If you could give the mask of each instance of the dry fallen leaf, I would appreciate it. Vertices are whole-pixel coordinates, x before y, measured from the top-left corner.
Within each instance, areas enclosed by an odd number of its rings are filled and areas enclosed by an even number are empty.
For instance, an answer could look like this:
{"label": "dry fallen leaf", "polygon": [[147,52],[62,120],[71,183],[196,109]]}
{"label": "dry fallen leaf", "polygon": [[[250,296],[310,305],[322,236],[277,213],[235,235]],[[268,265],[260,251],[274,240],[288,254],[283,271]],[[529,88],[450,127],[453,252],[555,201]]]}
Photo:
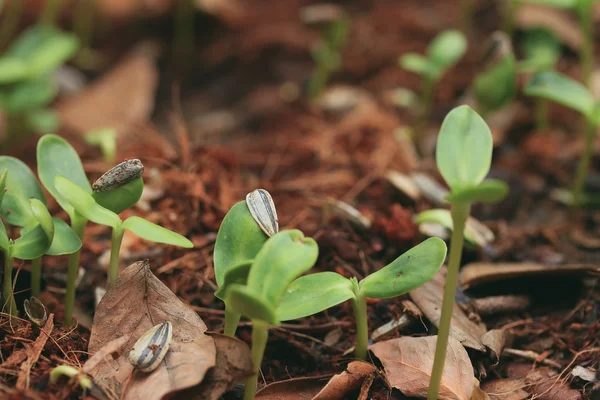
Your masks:
{"label": "dry fallen leaf", "polygon": [[[440,321],[443,298],[443,290],[445,282],[446,268],[444,267],[428,282],[409,293],[412,300],[421,310],[426,317],[437,327]],[[486,331],[485,327],[477,324],[470,320],[460,307],[455,303],[453,311],[450,333],[450,336],[459,341],[462,345],[482,352],[486,351],[486,346],[482,343],[481,338]]]}
{"label": "dry fallen leaf", "polygon": [[508,333],[504,330],[500,329],[492,329],[487,332],[483,335],[481,339],[483,343],[489,350],[493,365],[497,365],[499,361],[500,356],[506,344],[507,340]]}
{"label": "dry fallen leaf", "polygon": [[255,399],[258,400],[312,400],[314,396],[318,394],[331,376],[321,376],[319,377],[310,377],[290,379],[269,384],[257,392]]}
{"label": "dry fallen leaf", "polygon": [[526,386],[522,380],[518,379],[499,379],[482,384],[482,388],[488,395],[491,400],[523,400],[528,398],[528,393],[524,389]]}
{"label": "dry fallen leaf", "polygon": [[85,373],[89,373],[107,357],[112,354],[120,350],[129,340],[129,336],[122,336],[112,340],[105,345],[101,348],[91,357],[86,361],[81,370]]}
{"label": "dry fallen leaf", "polygon": [[[214,340],[205,334],[206,326],[196,313],[183,304],[151,271],[147,260],[132,264],[122,272],[116,284],[112,285],[98,305],[94,319],[89,345],[89,353],[97,353],[106,343],[123,336],[130,337],[116,359],[109,357],[99,364],[93,376],[101,384],[110,388],[116,393],[121,393],[124,383],[132,372],[132,376],[123,399],[134,400],[160,399],[176,391],[197,385],[202,381],[207,371],[215,365],[216,350]],[[155,371],[146,374],[139,371],[133,371],[133,366],[128,362],[128,353],[139,337],[152,327],[164,321],[170,321],[173,326],[173,338],[168,352],[161,364]]]}
{"label": "dry fallen leaf", "polygon": [[369,376],[374,374],[377,369],[372,364],[361,361],[352,361],[347,367],[346,371],[339,374],[334,375],[331,379],[319,393],[314,396],[312,400],[340,400],[348,398],[349,393],[360,388],[364,380]]}
{"label": "dry fallen leaf", "polygon": [[541,400],[578,400],[582,399],[581,393],[577,390],[570,388],[568,381],[552,368],[546,367],[537,367],[530,363],[516,362],[507,365],[506,372],[509,377],[523,380],[528,386],[529,393],[534,395],[535,398]]}
{"label": "dry fallen leaf", "polygon": [[[383,364],[388,381],[391,386],[401,391],[407,397],[426,397],[430,381],[436,344],[437,336],[419,337],[403,337],[373,344],[370,349],[373,353]],[[470,400],[476,383],[473,367],[465,349],[458,341],[450,336],[446,356],[445,364],[438,400]]]}

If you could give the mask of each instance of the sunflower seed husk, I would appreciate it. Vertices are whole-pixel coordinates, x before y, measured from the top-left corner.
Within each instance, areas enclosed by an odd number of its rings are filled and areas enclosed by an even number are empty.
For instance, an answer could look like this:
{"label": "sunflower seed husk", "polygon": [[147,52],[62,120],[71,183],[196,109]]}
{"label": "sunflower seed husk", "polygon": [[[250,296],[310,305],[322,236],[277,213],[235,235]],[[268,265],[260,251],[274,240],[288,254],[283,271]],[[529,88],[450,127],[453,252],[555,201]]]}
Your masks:
{"label": "sunflower seed husk", "polygon": [[247,194],[246,199],[247,205],[252,216],[260,227],[269,237],[275,235],[279,230],[278,219],[275,206],[271,196],[265,189],[257,189]]}
{"label": "sunflower seed husk", "polygon": [[358,210],[352,206],[340,200],[330,199],[328,203],[330,206],[334,214],[342,218],[346,219],[353,224],[361,229],[368,230],[372,226],[371,220],[364,215]]}
{"label": "sunflower seed husk", "polygon": [[99,192],[112,190],[120,187],[142,176],[144,170],[144,166],[139,159],[134,159],[130,160],[127,160],[115,166],[106,172],[91,185],[94,191]]}
{"label": "sunflower seed husk", "polygon": [[385,178],[396,188],[406,195],[414,201],[420,200],[421,195],[421,191],[412,178],[408,176],[397,171],[392,170],[388,170],[385,174]]}
{"label": "sunflower seed husk", "polygon": [[438,205],[449,204],[445,198],[449,193],[447,189],[432,178],[428,175],[418,172],[414,172],[410,176],[415,184],[419,189],[421,194],[426,198]]}
{"label": "sunflower seed husk", "polygon": [[143,372],[151,372],[157,368],[165,356],[169,348],[170,343],[172,339],[172,326],[171,322],[167,321],[153,327],[140,337],[129,354],[129,361],[133,366]]}
{"label": "sunflower seed husk", "polygon": [[24,308],[25,312],[28,317],[33,323],[39,327],[43,327],[47,319],[47,314],[46,309],[43,303],[39,299],[35,297],[31,297],[28,301],[27,298],[24,302]]}

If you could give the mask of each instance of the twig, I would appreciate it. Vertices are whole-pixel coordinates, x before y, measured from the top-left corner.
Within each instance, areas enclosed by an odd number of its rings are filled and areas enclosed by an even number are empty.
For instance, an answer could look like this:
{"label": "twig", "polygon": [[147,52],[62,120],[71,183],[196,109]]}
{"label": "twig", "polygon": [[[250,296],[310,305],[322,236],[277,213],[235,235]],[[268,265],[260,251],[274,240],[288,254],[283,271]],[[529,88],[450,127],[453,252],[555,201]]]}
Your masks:
{"label": "twig", "polygon": [[559,369],[562,368],[561,364],[553,360],[545,358],[541,355],[533,351],[513,349],[511,348],[505,348],[502,353],[502,355],[513,356],[519,357],[530,360],[535,362]]}

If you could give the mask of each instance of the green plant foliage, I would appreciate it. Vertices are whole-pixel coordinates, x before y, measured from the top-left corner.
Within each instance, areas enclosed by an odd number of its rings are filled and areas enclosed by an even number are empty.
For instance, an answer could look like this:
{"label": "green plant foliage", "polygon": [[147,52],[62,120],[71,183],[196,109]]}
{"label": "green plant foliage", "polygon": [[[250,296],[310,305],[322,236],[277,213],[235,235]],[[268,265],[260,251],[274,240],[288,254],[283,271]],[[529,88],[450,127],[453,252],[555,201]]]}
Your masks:
{"label": "green plant foliage", "polygon": [[485,122],[474,110],[467,106],[459,106],[451,111],[444,120],[437,140],[436,159],[440,172],[453,192],[479,185],[488,173],[490,168],[493,146],[493,141],[490,129]]}
{"label": "green plant foliage", "polygon": [[241,284],[247,284],[247,279],[253,260],[247,260],[240,262],[242,263],[233,266],[226,271],[223,282],[219,288],[215,293],[216,297],[224,301],[226,297],[226,292],[229,285],[234,283]]}
{"label": "green plant foliage", "polygon": [[93,192],[92,196],[99,205],[112,211],[117,214],[119,214],[125,210],[131,208],[138,202],[142,195],[144,185],[143,180],[141,177],[129,182],[118,188],[112,190],[97,192]]}
{"label": "green plant foliage", "polygon": [[31,198],[29,201],[30,207],[33,215],[46,235],[49,242],[51,244],[54,236],[54,225],[52,217],[47,209],[45,204],[39,200],[35,198]]}
{"label": "green plant foliage", "polygon": [[7,156],[0,156],[0,170],[8,170],[8,175],[6,176],[4,197],[1,206],[0,204],[1,216],[10,224],[16,226],[26,226],[37,223],[29,203],[29,198],[36,198],[45,204],[45,199],[41,188],[35,177],[29,167],[21,161],[13,157]]}
{"label": "green plant foliage", "polygon": [[110,163],[114,163],[116,159],[117,135],[117,131],[113,128],[103,128],[90,132],[85,135],[85,140],[88,144],[100,147],[101,151],[106,162]]}
{"label": "green plant foliage", "polygon": [[279,322],[275,308],[272,304],[263,297],[257,294],[246,285],[236,284],[231,284],[227,290],[227,299],[226,303],[237,313],[245,316],[253,320],[263,321],[273,325],[278,325]]}
{"label": "green plant foliage", "polygon": [[21,232],[21,236],[12,243],[12,245],[9,245],[11,257],[23,260],[32,260],[40,257],[44,255],[50,246],[51,242],[49,239],[47,234],[40,224],[38,224],[28,228],[23,228]]}
{"label": "green plant foliage", "polygon": [[557,62],[560,56],[560,42],[557,36],[550,30],[543,28],[534,28],[526,32],[522,44],[522,51],[525,59],[519,62],[518,69],[523,72],[540,71],[552,69]]}
{"label": "green plant foliage", "polygon": [[[450,210],[444,209],[430,209],[420,213],[415,216],[415,221],[417,224],[421,224],[429,222],[438,224],[447,229],[451,231],[453,230],[453,223],[451,214]],[[471,245],[475,246],[479,246],[474,232],[466,225],[464,232],[464,237]]]}
{"label": "green plant foliage", "polygon": [[0,174],[0,207],[1,207],[5,193],[6,181],[8,173],[8,169],[4,168]]}
{"label": "green plant foliage", "polygon": [[509,191],[508,185],[503,181],[495,179],[486,179],[476,186],[462,189],[460,192],[449,194],[445,199],[452,203],[459,202],[468,203],[479,202],[491,204],[496,203],[505,198]]}
{"label": "green plant foliage", "polygon": [[69,225],[62,220],[54,217],[53,220],[54,228],[55,232],[53,240],[50,247],[45,254],[54,256],[67,255],[74,253],[80,249],[82,245],[81,239],[74,232]]}
{"label": "green plant foliage", "polygon": [[124,221],[122,225],[123,229],[130,231],[143,239],[157,243],[162,243],[187,248],[192,248],[193,246],[192,242],[183,236],[139,217],[135,216],[131,216]]}

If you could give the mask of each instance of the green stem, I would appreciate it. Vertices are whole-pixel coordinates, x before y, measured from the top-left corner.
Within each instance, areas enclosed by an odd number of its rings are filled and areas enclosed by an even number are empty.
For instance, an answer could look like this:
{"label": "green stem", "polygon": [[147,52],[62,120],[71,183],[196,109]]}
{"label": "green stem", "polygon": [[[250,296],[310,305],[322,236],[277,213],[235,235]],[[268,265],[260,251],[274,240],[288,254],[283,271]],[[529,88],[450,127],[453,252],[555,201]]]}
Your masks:
{"label": "green stem", "polygon": [[4,280],[3,293],[3,304],[2,311],[14,316],[18,314],[14,297],[12,283],[13,259],[10,253],[10,249],[5,252]]}
{"label": "green stem", "polygon": [[224,334],[228,336],[234,337],[238,325],[241,317],[241,315],[230,310],[226,304],[225,309],[225,321]]}
{"label": "green stem", "polygon": [[307,96],[310,101],[313,101],[318,98],[325,88],[329,79],[330,73],[328,68],[320,65],[317,65],[315,69],[311,75],[308,82],[307,92]]}
{"label": "green stem", "polygon": [[34,297],[39,297],[41,290],[41,272],[42,260],[40,256],[39,258],[32,260],[31,265],[31,295]]}
{"label": "green stem", "polygon": [[191,0],[178,0],[177,4],[177,8],[175,16],[175,28],[174,47],[178,57],[184,57],[192,53],[194,48],[194,36],[195,32],[194,27],[194,6]]}
{"label": "green stem", "polygon": [[[70,255],[68,263],[67,282],[65,300],[65,325],[70,326],[72,323],[72,318],[75,304],[76,284],[79,266],[80,255],[81,249]],[[84,232],[87,221],[84,217],[76,213],[71,218],[71,226],[76,235],[83,241]]]}
{"label": "green stem", "polygon": [[474,3],[473,0],[460,0],[459,8],[460,16],[460,28],[462,32],[466,35],[470,34],[471,27],[471,23],[473,11],[473,7]]}
{"label": "green stem", "polygon": [[465,223],[469,213],[470,207],[470,203],[458,203],[452,205],[451,211],[453,223],[453,227],[446,280],[443,298],[442,312],[438,329],[438,336],[436,346],[434,362],[431,377],[427,399],[430,400],[437,400],[444,368],[445,359],[450,329],[453,308],[464,241],[463,235]]}
{"label": "green stem", "polygon": [[597,126],[594,125],[588,122],[586,134],[585,146],[577,167],[573,189],[574,203],[576,207],[580,207],[584,190],[585,182],[588,170],[591,162],[594,144],[596,137]]}
{"label": "green stem", "polygon": [[73,15],[73,30],[78,36],[81,42],[80,51],[84,51],[90,48],[93,34],[95,7],[94,8],[95,2],[92,0],[80,0],[76,3]]}
{"label": "green stem", "polygon": [[52,384],[56,383],[61,376],[65,376],[71,378],[78,377],[79,385],[84,389],[92,389],[92,380],[84,374],[75,368],[71,366],[66,365],[62,365],[54,368],[51,372],[49,377]]}
{"label": "green stem", "polygon": [[352,299],[352,304],[355,320],[357,332],[356,340],[355,353],[356,358],[363,360],[367,360],[368,342],[368,322],[366,298],[358,292],[355,298]]}
{"label": "green stem", "polygon": [[520,0],[505,0],[504,5],[503,27],[503,31],[510,37],[512,37],[514,30],[514,25],[515,15],[520,5]]}
{"label": "green stem", "polygon": [[40,23],[47,25],[55,25],[58,16],[63,2],[63,0],[47,0],[40,19]]}
{"label": "green stem", "polygon": [[116,227],[112,229],[111,248],[110,260],[109,275],[109,283],[112,284],[116,283],[119,273],[119,257],[120,249],[124,233],[124,229],[120,227]]}
{"label": "green stem", "polygon": [[537,131],[543,131],[547,130],[549,126],[548,121],[548,113],[549,103],[547,99],[537,98],[535,105],[536,127]]}
{"label": "green stem", "polygon": [[24,0],[10,0],[7,6],[4,17],[0,21],[0,49],[3,49],[7,46],[16,30],[18,29],[24,7]]}
{"label": "green stem", "polygon": [[593,10],[592,6],[594,2],[592,1],[588,1],[589,5],[582,5],[578,6],[579,15],[581,22],[580,24],[584,38],[584,42],[580,53],[581,61],[582,80],[585,85],[589,87],[591,75],[594,68],[594,55],[593,20]]}
{"label": "green stem", "polygon": [[257,387],[257,380],[268,338],[268,323],[253,319],[252,344],[251,354],[253,363],[254,373],[246,382],[244,396],[244,400],[252,400],[254,399]]}

